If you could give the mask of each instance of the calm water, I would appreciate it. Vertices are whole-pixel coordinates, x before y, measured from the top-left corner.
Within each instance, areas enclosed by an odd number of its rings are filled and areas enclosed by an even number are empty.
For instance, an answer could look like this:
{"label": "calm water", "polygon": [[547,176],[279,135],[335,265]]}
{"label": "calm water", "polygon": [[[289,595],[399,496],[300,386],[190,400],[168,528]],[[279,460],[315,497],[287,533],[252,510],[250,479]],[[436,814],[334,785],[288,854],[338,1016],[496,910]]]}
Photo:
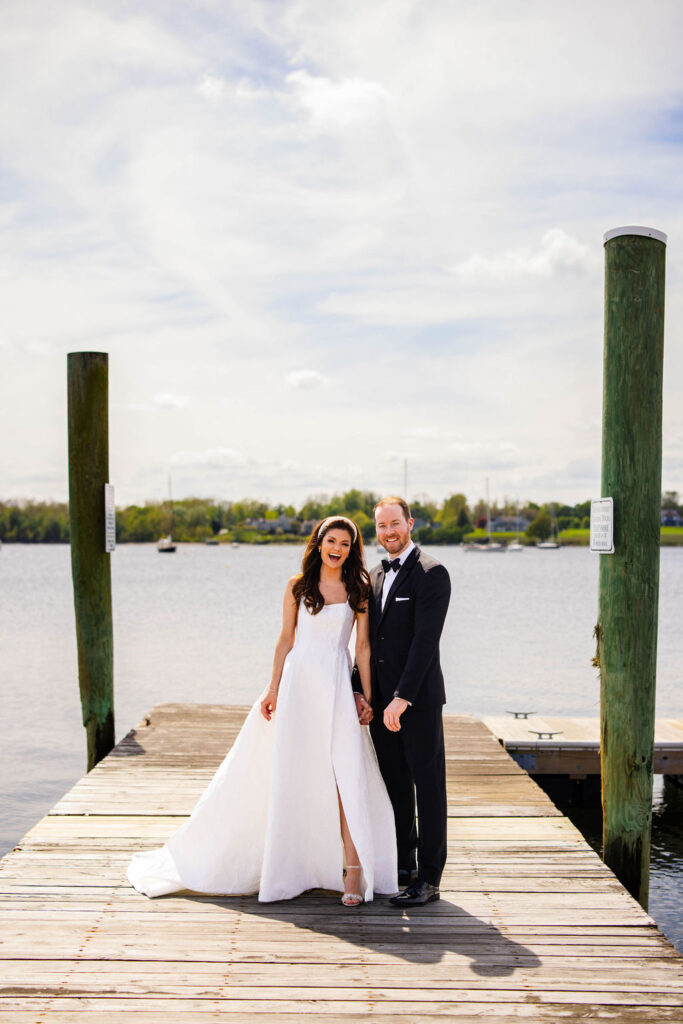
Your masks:
{"label": "calm water", "polygon": [[[175,555],[160,556],[153,545],[120,546],[112,557],[114,608],[117,739],[123,736],[156,703],[168,701],[251,703],[268,683],[285,582],[298,568],[303,548],[287,546],[225,548],[182,544]],[[590,661],[594,651],[592,631],[597,615],[597,557],[584,548],[494,556],[464,554],[459,548],[441,548],[435,551],[451,572],[453,596],[442,644],[449,710],[480,715],[527,707],[546,714],[599,716],[599,682]],[[5,545],[0,553],[0,696],[5,726],[0,754],[0,854],[5,853],[84,772],[85,739],[80,716],[69,550],[66,546]],[[651,911],[664,931],[683,949],[683,801],[658,782],[656,796]],[[657,715],[683,718],[683,548],[662,549]],[[378,557],[368,548],[370,565]]]}

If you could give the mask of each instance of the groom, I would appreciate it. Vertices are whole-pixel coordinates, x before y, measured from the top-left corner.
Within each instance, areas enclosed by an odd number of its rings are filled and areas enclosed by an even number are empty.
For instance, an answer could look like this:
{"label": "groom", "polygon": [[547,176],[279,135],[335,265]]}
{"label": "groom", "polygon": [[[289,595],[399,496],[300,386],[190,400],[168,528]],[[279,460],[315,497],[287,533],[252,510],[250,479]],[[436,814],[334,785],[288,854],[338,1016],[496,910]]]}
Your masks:
{"label": "groom", "polygon": [[[447,812],[442,707],[445,702],[444,682],[439,659],[439,641],[448,608],[451,588],[447,569],[411,542],[413,521],[406,500],[393,496],[382,499],[374,509],[377,538],[389,557],[371,571],[370,621],[372,678],[372,709],[359,691],[354,694],[361,723],[372,719],[370,728],[379,764],[394,810],[397,836],[399,884],[404,890],[389,901],[399,907],[420,906],[439,899],[439,885],[447,854]],[[354,673],[354,689],[360,690],[359,678]]]}

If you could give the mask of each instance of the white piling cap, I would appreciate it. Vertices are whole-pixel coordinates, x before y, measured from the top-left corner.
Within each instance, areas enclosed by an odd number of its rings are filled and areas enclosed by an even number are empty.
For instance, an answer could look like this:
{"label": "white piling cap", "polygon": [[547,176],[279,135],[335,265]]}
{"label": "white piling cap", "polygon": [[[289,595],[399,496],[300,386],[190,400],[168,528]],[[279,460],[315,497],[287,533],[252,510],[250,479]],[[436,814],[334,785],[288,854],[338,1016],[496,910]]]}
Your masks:
{"label": "white piling cap", "polygon": [[650,237],[659,241],[667,245],[667,235],[659,230],[642,226],[625,226],[613,229],[605,233],[604,238],[604,244],[616,237],[627,235],[633,235]]}

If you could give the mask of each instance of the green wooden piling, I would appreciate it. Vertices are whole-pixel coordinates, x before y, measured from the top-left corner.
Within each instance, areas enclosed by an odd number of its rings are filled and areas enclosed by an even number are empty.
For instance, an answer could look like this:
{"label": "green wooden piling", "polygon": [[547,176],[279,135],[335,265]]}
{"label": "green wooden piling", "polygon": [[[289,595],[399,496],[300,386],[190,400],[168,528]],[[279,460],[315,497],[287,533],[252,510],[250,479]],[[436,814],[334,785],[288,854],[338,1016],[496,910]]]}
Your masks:
{"label": "green wooden piling", "polygon": [[603,398],[602,495],[614,497],[614,553],[600,555],[598,641],[601,688],[601,746],[604,861],[646,910],[648,905],[658,609],[661,485],[662,377],[666,235],[646,228],[620,228],[605,235],[606,269]]}
{"label": "green wooden piling", "polygon": [[113,644],[110,557],[105,551],[104,485],[109,479],[108,444],[108,354],[96,352],[73,352],[67,356],[68,386],[69,497],[72,566],[78,653],[79,681],[83,721],[87,737],[87,767],[88,771],[114,747]]}

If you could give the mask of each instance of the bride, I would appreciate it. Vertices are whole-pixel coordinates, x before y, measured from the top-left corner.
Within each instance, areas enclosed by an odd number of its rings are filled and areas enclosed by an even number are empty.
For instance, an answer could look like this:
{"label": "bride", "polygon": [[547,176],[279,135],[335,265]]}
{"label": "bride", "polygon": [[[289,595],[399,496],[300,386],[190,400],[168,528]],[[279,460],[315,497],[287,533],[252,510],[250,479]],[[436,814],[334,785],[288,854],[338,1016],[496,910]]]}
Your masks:
{"label": "bride", "polygon": [[161,849],[134,854],[126,876],[136,889],[152,898],[185,889],[209,894],[257,894],[261,902],[288,899],[313,888],[343,891],[342,902],[352,908],[372,899],[374,893],[393,893],[398,889],[394,816],[367,728],[360,725],[350,681],[351,661],[348,643],[356,623],[356,658],[364,694],[370,703],[370,657],[368,611],[369,579],[363,564],[362,538],[353,520],[333,515],[319,524],[309,538],[299,575],[289,580],[284,595],[282,629],[276,646],[271,684],[251,710],[236,741],[188,819]]}

